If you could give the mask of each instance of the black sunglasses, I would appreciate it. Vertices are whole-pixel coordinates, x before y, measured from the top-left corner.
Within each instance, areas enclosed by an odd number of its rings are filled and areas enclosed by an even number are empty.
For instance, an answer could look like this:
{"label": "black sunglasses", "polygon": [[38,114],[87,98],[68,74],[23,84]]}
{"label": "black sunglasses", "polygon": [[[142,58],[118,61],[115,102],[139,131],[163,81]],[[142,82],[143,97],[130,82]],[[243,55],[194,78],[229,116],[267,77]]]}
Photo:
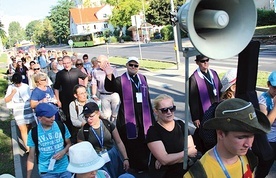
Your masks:
{"label": "black sunglasses", "polygon": [[201,63],[209,62],[209,57],[208,59],[198,61]]}
{"label": "black sunglasses", "polygon": [[40,68],[34,68],[33,70],[35,71],[36,70],[40,70]]}
{"label": "black sunglasses", "polygon": [[138,68],[140,66],[136,64],[127,64],[131,67],[135,66],[133,67]]}
{"label": "black sunglasses", "polygon": [[163,114],[168,113],[169,109],[171,111],[169,112],[174,112],[176,110],[176,106],[175,105],[165,108],[158,109],[163,113]]}
{"label": "black sunglasses", "polygon": [[81,63],[77,63],[76,66],[80,66],[84,64]]}

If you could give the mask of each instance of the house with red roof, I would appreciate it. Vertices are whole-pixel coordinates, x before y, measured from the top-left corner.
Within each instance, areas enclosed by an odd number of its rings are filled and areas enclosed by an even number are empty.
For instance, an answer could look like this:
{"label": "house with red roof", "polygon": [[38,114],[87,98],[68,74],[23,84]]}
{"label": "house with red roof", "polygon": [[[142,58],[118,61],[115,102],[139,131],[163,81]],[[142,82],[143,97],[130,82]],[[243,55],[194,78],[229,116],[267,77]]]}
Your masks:
{"label": "house with red roof", "polygon": [[72,35],[81,34],[92,33],[101,31],[102,32],[107,30],[114,31],[114,27],[110,24],[108,22],[109,18],[112,14],[112,7],[109,5],[104,5],[99,7],[79,8],[73,8],[69,10],[70,22],[70,34]]}

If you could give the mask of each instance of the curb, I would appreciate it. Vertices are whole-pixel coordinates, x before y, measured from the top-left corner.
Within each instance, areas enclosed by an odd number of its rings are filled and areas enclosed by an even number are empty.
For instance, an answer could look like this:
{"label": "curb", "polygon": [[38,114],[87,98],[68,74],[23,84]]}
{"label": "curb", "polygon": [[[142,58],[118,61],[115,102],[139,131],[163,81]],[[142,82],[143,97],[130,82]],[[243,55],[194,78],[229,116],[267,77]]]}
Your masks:
{"label": "curb", "polygon": [[22,168],[21,163],[21,159],[20,150],[18,142],[19,141],[18,138],[17,130],[17,126],[14,119],[13,121],[12,119],[11,124],[11,129],[12,141],[13,151],[14,161],[15,177],[18,178],[23,178]]}

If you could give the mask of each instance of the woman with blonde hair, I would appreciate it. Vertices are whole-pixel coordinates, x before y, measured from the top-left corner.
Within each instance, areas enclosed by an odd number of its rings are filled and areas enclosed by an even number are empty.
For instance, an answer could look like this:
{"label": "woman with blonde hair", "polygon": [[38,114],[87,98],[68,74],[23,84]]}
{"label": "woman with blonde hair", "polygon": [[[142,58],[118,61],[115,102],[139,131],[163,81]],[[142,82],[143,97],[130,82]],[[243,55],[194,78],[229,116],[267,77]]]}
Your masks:
{"label": "woman with blonde hair", "polygon": [[[38,104],[41,103],[50,103],[56,106],[57,101],[53,91],[48,85],[48,76],[44,73],[37,73],[39,74],[34,74],[34,81],[37,87],[34,88],[31,95],[31,106],[34,110]],[[59,120],[59,115],[57,112],[55,119],[58,120]]]}
{"label": "woman with blonde hair", "polygon": [[[151,126],[150,127],[147,133],[146,141],[149,148],[151,152],[151,157],[150,161],[149,170],[150,177],[157,178],[168,178],[172,177],[177,178],[182,178],[185,172],[183,168],[184,148],[184,122],[181,120],[176,120],[174,114],[176,107],[174,104],[174,99],[170,96],[165,94],[161,94],[155,98],[153,102],[154,112],[156,116],[156,123]],[[188,139],[188,157],[196,157],[197,153],[192,137],[189,134]]]}

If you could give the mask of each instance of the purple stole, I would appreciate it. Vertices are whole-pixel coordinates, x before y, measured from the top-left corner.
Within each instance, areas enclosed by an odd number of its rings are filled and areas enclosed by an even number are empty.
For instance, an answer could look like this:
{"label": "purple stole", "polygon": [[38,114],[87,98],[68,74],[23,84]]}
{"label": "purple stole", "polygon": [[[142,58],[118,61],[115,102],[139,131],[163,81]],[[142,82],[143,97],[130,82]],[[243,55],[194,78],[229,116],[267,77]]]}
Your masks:
{"label": "purple stole", "polygon": [[[211,106],[211,102],[208,91],[205,81],[205,79],[200,77],[197,71],[197,69],[194,73],[194,74],[198,88],[201,102],[202,105],[203,113]],[[219,91],[220,93],[218,86],[219,88],[219,81],[216,74],[213,70],[209,69],[209,72],[212,72],[213,78],[214,79],[210,78],[214,81],[215,87],[217,91],[217,101],[219,101]]]}
{"label": "purple stole", "polygon": [[[138,137],[138,133],[136,127],[136,123],[135,112],[133,95],[132,82],[128,77],[126,73],[124,73],[121,77],[122,91],[123,97],[124,113],[126,126],[127,134],[127,138],[130,139],[134,139]],[[152,124],[151,117],[149,101],[148,94],[148,89],[146,81],[144,76],[140,74],[137,74],[140,79],[140,91],[142,94],[142,110],[143,118],[144,134],[146,135],[149,128]]]}

